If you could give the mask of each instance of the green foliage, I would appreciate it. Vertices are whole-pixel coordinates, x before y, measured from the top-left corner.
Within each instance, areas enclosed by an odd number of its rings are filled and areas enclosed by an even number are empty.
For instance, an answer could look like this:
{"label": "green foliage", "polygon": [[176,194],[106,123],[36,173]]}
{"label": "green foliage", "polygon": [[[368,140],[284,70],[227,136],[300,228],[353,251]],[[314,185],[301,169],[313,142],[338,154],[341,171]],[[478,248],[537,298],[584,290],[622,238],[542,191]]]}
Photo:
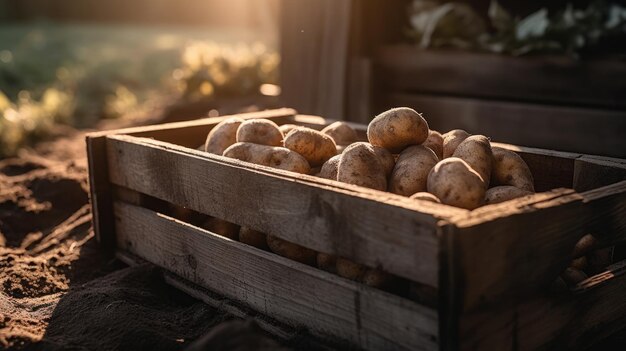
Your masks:
{"label": "green foliage", "polygon": [[[209,41],[217,34],[200,30],[156,29],[152,28],[57,25],[43,23],[34,25],[0,26],[0,157],[12,155],[20,148],[43,138],[56,123],[65,123],[80,127],[94,126],[100,119],[121,117],[143,109],[151,102],[167,96],[178,96],[182,99],[194,100],[246,94],[257,91],[261,83],[275,83],[279,54],[259,44],[226,45]],[[227,35],[218,35],[219,39],[230,41]]]}
{"label": "green foliage", "polygon": [[549,14],[547,9],[541,9],[521,19],[512,17],[496,0],[492,0],[488,12],[489,24],[493,31],[479,30],[486,27],[482,18],[467,5],[453,2],[442,4],[436,1],[415,0],[410,12],[411,24],[412,28],[410,34],[423,48],[444,47],[464,48],[513,55],[522,55],[534,53],[551,53],[575,56],[586,50],[592,50],[604,40],[614,38],[626,39],[626,8],[619,5],[597,0],[590,3],[586,9],[576,9],[570,5],[554,14]]}

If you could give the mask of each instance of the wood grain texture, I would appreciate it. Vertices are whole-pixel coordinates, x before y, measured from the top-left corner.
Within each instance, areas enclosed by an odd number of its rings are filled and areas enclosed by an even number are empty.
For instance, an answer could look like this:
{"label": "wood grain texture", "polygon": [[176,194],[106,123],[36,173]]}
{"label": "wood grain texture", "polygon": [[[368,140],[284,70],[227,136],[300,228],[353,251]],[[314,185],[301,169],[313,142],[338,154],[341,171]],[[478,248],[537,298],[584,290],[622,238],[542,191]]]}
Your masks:
{"label": "wood grain texture", "polygon": [[536,350],[580,350],[585,349],[624,327],[626,323],[626,300],[623,295],[626,284],[626,276],[624,272],[624,262],[610,267],[606,272],[579,283],[580,288],[572,294],[566,293],[562,295],[541,295],[494,308],[486,308],[461,316],[461,350],[509,350],[513,351]]}
{"label": "wood grain texture", "polygon": [[553,191],[554,197],[528,203],[542,194],[537,194],[531,198],[513,200],[502,204],[487,206],[472,212],[464,218],[453,222],[460,230],[457,240],[458,249],[456,257],[460,280],[463,287],[462,310],[476,310],[490,305],[503,303],[546,287],[567,265],[575,244],[585,233],[596,233],[604,237],[606,242],[622,242],[626,231],[626,180],[606,187],[579,194],[566,189]]}
{"label": "wood grain texture", "polygon": [[147,126],[135,127],[123,129],[93,133],[93,137],[114,134],[119,134],[150,138],[183,146],[195,149],[204,143],[209,132],[213,127],[226,118],[237,117],[244,119],[265,118],[271,119],[280,124],[290,121],[296,113],[294,109],[287,108],[278,109],[246,113],[217,117],[206,118],[189,121],[177,122]]}
{"label": "wood grain texture", "polygon": [[378,110],[399,106],[409,106],[423,113],[429,124],[433,129],[444,132],[454,129],[464,129],[473,134],[482,134],[490,137],[494,140],[508,143],[549,149],[626,158],[626,115],[626,111],[619,111],[512,102],[434,95],[398,93],[390,93],[382,97]]}
{"label": "wood grain texture", "polygon": [[115,236],[113,212],[113,199],[111,185],[108,178],[108,161],[106,147],[106,134],[101,133],[97,135],[93,134],[88,134],[86,138],[86,143],[88,159],[90,194],[90,198],[93,228],[98,242],[106,254],[112,255],[115,248]]}
{"label": "wood grain texture", "polygon": [[318,251],[342,256],[430,286],[437,287],[438,221],[460,215],[468,211],[423,201],[413,201],[405,197],[305,175],[278,170],[179,147],[157,141],[126,136],[110,136],[107,143],[111,182],[199,212],[267,233]]}
{"label": "wood grain texture", "polygon": [[351,7],[354,0],[300,0],[298,1],[283,1],[281,8],[281,73],[282,101],[304,113],[322,115],[329,118],[344,119],[347,62]]}
{"label": "wood grain texture", "polygon": [[122,203],[115,203],[115,213],[119,247],[162,267],[194,283],[239,301],[264,314],[293,324],[305,326],[318,335],[330,335],[347,341],[365,349],[394,349],[433,350],[437,348],[437,311],[375,289],[369,288],[327,273],[219,236],[146,209]]}
{"label": "wood grain texture", "polygon": [[568,105],[585,105],[626,110],[626,66],[618,59],[604,59],[578,60],[564,56],[544,56],[516,57],[464,51],[430,50],[421,50],[413,46],[402,45],[380,47],[376,58],[377,74],[381,77],[379,83],[388,90],[483,98],[528,101]]}

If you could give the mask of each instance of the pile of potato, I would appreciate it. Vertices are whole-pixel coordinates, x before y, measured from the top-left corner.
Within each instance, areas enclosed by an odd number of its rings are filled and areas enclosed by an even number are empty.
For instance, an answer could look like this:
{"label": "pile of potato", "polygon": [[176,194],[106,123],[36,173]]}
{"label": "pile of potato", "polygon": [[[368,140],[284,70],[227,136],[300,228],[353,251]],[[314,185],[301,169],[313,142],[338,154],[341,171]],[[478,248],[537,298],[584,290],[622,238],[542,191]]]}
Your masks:
{"label": "pile of potato", "polygon": [[375,117],[367,128],[367,142],[358,140],[357,132],[345,122],[336,122],[319,131],[310,128],[293,125],[278,126],[273,121],[262,119],[244,120],[234,117],[221,122],[208,135],[204,151],[253,163],[305,174],[309,174],[383,191],[387,191],[415,199],[436,202],[471,210],[487,204],[493,204],[534,193],[533,176],[523,159],[512,151],[492,146],[488,137],[480,135],[471,135],[462,130],[453,130],[443,134],[429,129],[427,121],[413,109],[402,107],[389,110]]}
{"label": "pile of potato", "polygon": [[[293,125],[279,126],[272,121],[264,119],[245,120],[235,117],[223,121],[211,130],[206,140],[204,151],[257,164],[338,181],[402,195],[416,200],[429,201],[471,210],[487,204],[494,204],[534,193],[533,177],[524,160],[514,152],[491,146],[489,138],[481,135],[471,135],[462,130],[453,130],[444,134],[431,130],[422,115],[410,108],[402,107],[389,110],[375,117],[367,128],[367,141],[359,140],[357,132],[345,122],[336,122],[319,131],[310,128]],[[251,231],[239,239],[258,247],[263,246],[279,254],[304,263],[317,262],[318,267],[373,286],[383,286],[392,279],[378,270],[362,266],[344,259],[317,253],[277,238]]]}

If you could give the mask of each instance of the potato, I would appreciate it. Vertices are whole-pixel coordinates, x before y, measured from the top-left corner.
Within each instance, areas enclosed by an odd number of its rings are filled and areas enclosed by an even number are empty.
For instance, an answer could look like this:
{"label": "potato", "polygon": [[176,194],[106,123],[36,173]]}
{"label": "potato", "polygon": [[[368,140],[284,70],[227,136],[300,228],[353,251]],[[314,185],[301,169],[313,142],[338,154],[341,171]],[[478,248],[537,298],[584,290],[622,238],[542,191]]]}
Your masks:
{"label": "potato", "polygon": [[433,130],[429,130],[429,135],[427,139],[422,145],[429,148],[434,151],[438,158],[441,160],[443,159],[443,136],[438,132]]}
{"label": "potato", "polygon": [[575,285],[584,280],[588,278],[587,274],[580,270],[575,268],[569,267],[565,269],[565,270],[561,275],[561,276],[565,282],[569,285]]}
{"label": "potato", "polygon": [[257,231],[247,227],[241,227],[239,234],[239,241],[246,244],[250,245],[263,250],[269,250],[267,243],[266,234]]}
{"label": "potato", "polygon": [[405,196],[410,196],[416,193],[426,191],[427,187],[427,180],[430,170],[437,164],[439,160],[435,153],[430,149],[422,145],[413,145],[405,149],[399,156],[389,180],[389,185],[388,190],[393,193]]}
{"label": "potato", "polygon": [[384,171],[386,177],[390,176],[394,168],[396,161],[394,155],[390,153],[387,149],[380,147],[376,146],[372,146],[374,151],[378,158]]}
{"label": "potato", "polygon": [[337,176],[337,180],[345,183],[358,185],[378,190],[385,191],[387,188],[387,181],[384,170],[378,157],[372,145],[365,142],[358,142],[352,144],[343,152],[339,164]]}
{"label": "potato", "polygon": [[356,132],[350,125],[345,122],[338,121],[331,124],[324,128],[321,132],[331,137],[334,141],[336,145],[341,145],[346,146],[359,140]]}
{"label": "potato", "polygon": [[284,136],[286,135],[292,130],[299,127],[298,125],[292,124],[286,124],[279,126],[279,130],[281,131]]}
{"label": "potato", "polygon": [[458,145],[452,156],[457,157],[463,160],[480,175],[484,182],[486,190],[489,187],[493,162],[493,156],[489,139],[482,135],[474,135],[468,137]]}
{"label": "potato", "polygon": [[339,154],[343,153],[343,152],[347,147],[347,145],[338,145],[336,146],[337,154]]}
{"label": "potato", "polygon": [[208,134],[204,147],[204,151],[218,155],[222,155],[225,149],[237,142],[237,130],[244,121],[243,119],[237,117],[233,117],[224,120],[215,126]]}
{"label": "potato", "polygon": [[337,154],[336,146],[332,138],[315,130],[304,127],[298,127],[287,134],[284,141],[285,147],[300,154],[308,161],[311,166],[317,166],[321,165],[329,159]]}
{"label": "potato", "polygon": [[323,178],[334,180],[337,180],[337,176],[339,164],[341,159],[341,155],[336,155],[325,162],[317,176]]}
{"label": "potato", "polygon": [[458,145],[465,139],[471,135],[465,131],[460,129],[456,129],[448,132],[443,135],[443,157],[444,159],[452,156]]}
{"label": "potato", "polygon": [[605,270],[607,266],[611,265],[613,258],[613,247],[606,247],[601,249],[595,250],[587,255],[588,263],[588,267],[587,272],[591,274],[597,274]]}
{"label": "potato", "polygon": [[257,164],[299,173],[306,174],[310,173],[310,167],[306,159],[299,154],[286,148],[255,144],[238,142],[225,150],[223,156]]}
{"label": "potato", "polygon": [[216,234],[223,236],[232,240],[238,240],[239,230],[240,232],[240,227],[233,223],[223,220],[216,218],[211,217],[205,220],[200,226],[200,227],[209,231]]}
{"label": "potato", "polygon": [[515,152],[498,147],[492,147],[494,162],[492,172],[492,177],[495,185],[510,185],[527,191],[534,192],[534,182],[532,174],[526,162],[517,154]]}
{"label": "potato", "polygon": [[430,172],[427,181],[427,190],[438,198],[445,204],[471,210],[481,206],[484,202],[485,192],[484,182],[478,173],[474,170],[464,161],[458,158],[452,157],[443,160],[436,164]]}
{"label": "potato", "polygon": [[367,271],[367,267],[363,265],[357,263],[345,258],[337,257],[336,264],[337,274],[342,277],[356,281],[360,281]]}
{"label": "potato", "polygon": [[315,266],[317,255],[315,251],[309,249],[293,243],[284,240],[271,235],[267,235],[266,242],[271,251],[279,255],[301,263],[303,263],[311,266]]}
{"label": "potato", "polygon": [[318,175],[321,171],[321,167],[317,166],[319,167],[312,167],[308,173],[310,175],[318,176]]}
{"label": "potato", "polygon": [[594,249],[597,244],[597,239],[591,234],[586,234],[577,242],[572,253],[572,257],[575,258],[581,257],[589,253]]}
{"label": "potato", "polygon": [[391,286],[394,280],[394,276],[381,270],[377,269],[367,269],[364,274],[361,280],[364,284],[373,287],[381,289],[388,288]]}
{"label": "potato", "polygon": [[533,194],[534,193],[511,186],[498,186],[487,190],[485,196],[485,204],[495,204],[511,200],[517,198]]}
{"label": "potato", "polygon": [[236,138],[237,142],[247,142],[261,145],[276,146],[283,146],[283,137],[284,137],[277,124],[270,120],[264,119],[253,119],[242,122],[237,131]]}
{"label": "potato", "polygon": [[428,137],[429,129],[426,121],[421,114],[410,108],[405,107],[401,107],[386,111],[380,114],[373,119],[368,126],[367,133],[369,142],[373,145],[383,147],[393,153],[398,153],[408,146],[422,144]]}
{"label": "potato", "polygon": [[336,273],[337,271],[336,265],[337,261],[337,257],[333,255],[319,252],[317,255],[317,267],[325,271],[333,273]]}
{"label": "potato", "polygon": [[570,263],[570,267],[575,268],[581,270],[585,270],[588,266],[588,261],[586,256],[585,256],[574,259]]}
{"label": "potato", "polygon": [[419,192],[410,196],[411,199],[418,200],[428,201],[437,203],[441,203],[441,201],[434,195],[427,192]]}

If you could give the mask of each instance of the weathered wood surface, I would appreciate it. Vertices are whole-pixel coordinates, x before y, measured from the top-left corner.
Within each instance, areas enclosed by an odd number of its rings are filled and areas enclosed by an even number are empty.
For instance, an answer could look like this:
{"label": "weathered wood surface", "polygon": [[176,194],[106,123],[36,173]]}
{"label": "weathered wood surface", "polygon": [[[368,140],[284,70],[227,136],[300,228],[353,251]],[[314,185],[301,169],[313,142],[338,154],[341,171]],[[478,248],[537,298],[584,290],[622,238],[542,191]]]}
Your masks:
{"label": "weathered wood surface", "polygon": [[506,99],[568,105],[585,105],[626,110],[626,66],[622,60],[615,59],[578,60],[564,56],[556,56],[516,57],[463,51],[435,50],[421,50],[413,46],[405,45],[380,47],[376,58],[378,82],[389,91],[424,93],[455,96],[463,96],[499,100]]}
{"label": "weathered wood surface", "polygon": [[509,350],[513,351],[536,350],[574,350],[585,349],[622,328],[626,322],[626,299],[624,293],[626,286],[626,262],[621,262],[608,268],[606,272],[581,282],[573,294],[561,295],[543,295],[495,308],[486,308],[461,317],[461,350]]}
{"label": "weathered wood surface", "polygon": [[405,197],[314,177],[264,167],[188,149],[157,141],[126,136],[111,136],[108,140],[109,178],[112,183],[206,214],[277,236],[312,249],[349,258],[372,267],[379,267],[388,272],[431,286],[437,287],[438,245],[437,233],[439,220],[463,214],[468,211],[422,201],[413,201]]}
{"label": "weathered wood surface", "polygon": [[281,10],[281,75],[282,101],[304,113],[322,115],[329,118],[340,119],[344,118],[347,62],[351,7],[354,0],[300,0],[298,1],[283,1]]}
{"label": "weathered wood surface", "polygon": [[[457,249],[455,257],[459,281],[463,289],[461,307],[464,311],[480,309],[493,304],[504,303],[520,296],[538,291],[547,286],[567,266],[577,240],[587,233],[595,233],[607,245],[626,241],[626,180],[615,184],[583,193],[576,193],[571,190],[563,189],[480,208],[453,222],[459,229],[455,244]],[[540,195],[547,198],[539,200]]]}
{"label": "weathered wood surface", "polygon": [[626,158],[626,115],[626,111],[565,107],[550,105],[526,104],[522,103],[436,95],[397,93],[391,93],[383,97],[379,110],[397,106],[408,106],[422,112],[432,128],[444,132],[454,129],[464,129],[473,134],[483,134],[490,137],[495,141],[501,141],[513,144],[531,146],[549,149]]}
{"label": "weathered wood surface", "polygon": [[90,191],[90,198],[92,213],[92,222],[96,238],[103,250],[108,254],[113,254],[115,247],[115,234],[113,212],[113,197],[111,185],[108,178],[108,160],[106,148],[106,135],[102,134],[100,135],[87,135],[86,142],[88,160]]}
{"label": "weathered wood surface", "polygon": [[266,315],[299,325],[303,324],[316,334],[340,338],[366,349],[392,349],[433,350],[437,348],[438,324],[436,311],[399,297],[349,281],[333,275],[219,236],[146,209],[122,203],[115,203],[115,211],[118,247],[137,255],[207,289],[218,291],[227,297],[243,302],[252,308]]}

